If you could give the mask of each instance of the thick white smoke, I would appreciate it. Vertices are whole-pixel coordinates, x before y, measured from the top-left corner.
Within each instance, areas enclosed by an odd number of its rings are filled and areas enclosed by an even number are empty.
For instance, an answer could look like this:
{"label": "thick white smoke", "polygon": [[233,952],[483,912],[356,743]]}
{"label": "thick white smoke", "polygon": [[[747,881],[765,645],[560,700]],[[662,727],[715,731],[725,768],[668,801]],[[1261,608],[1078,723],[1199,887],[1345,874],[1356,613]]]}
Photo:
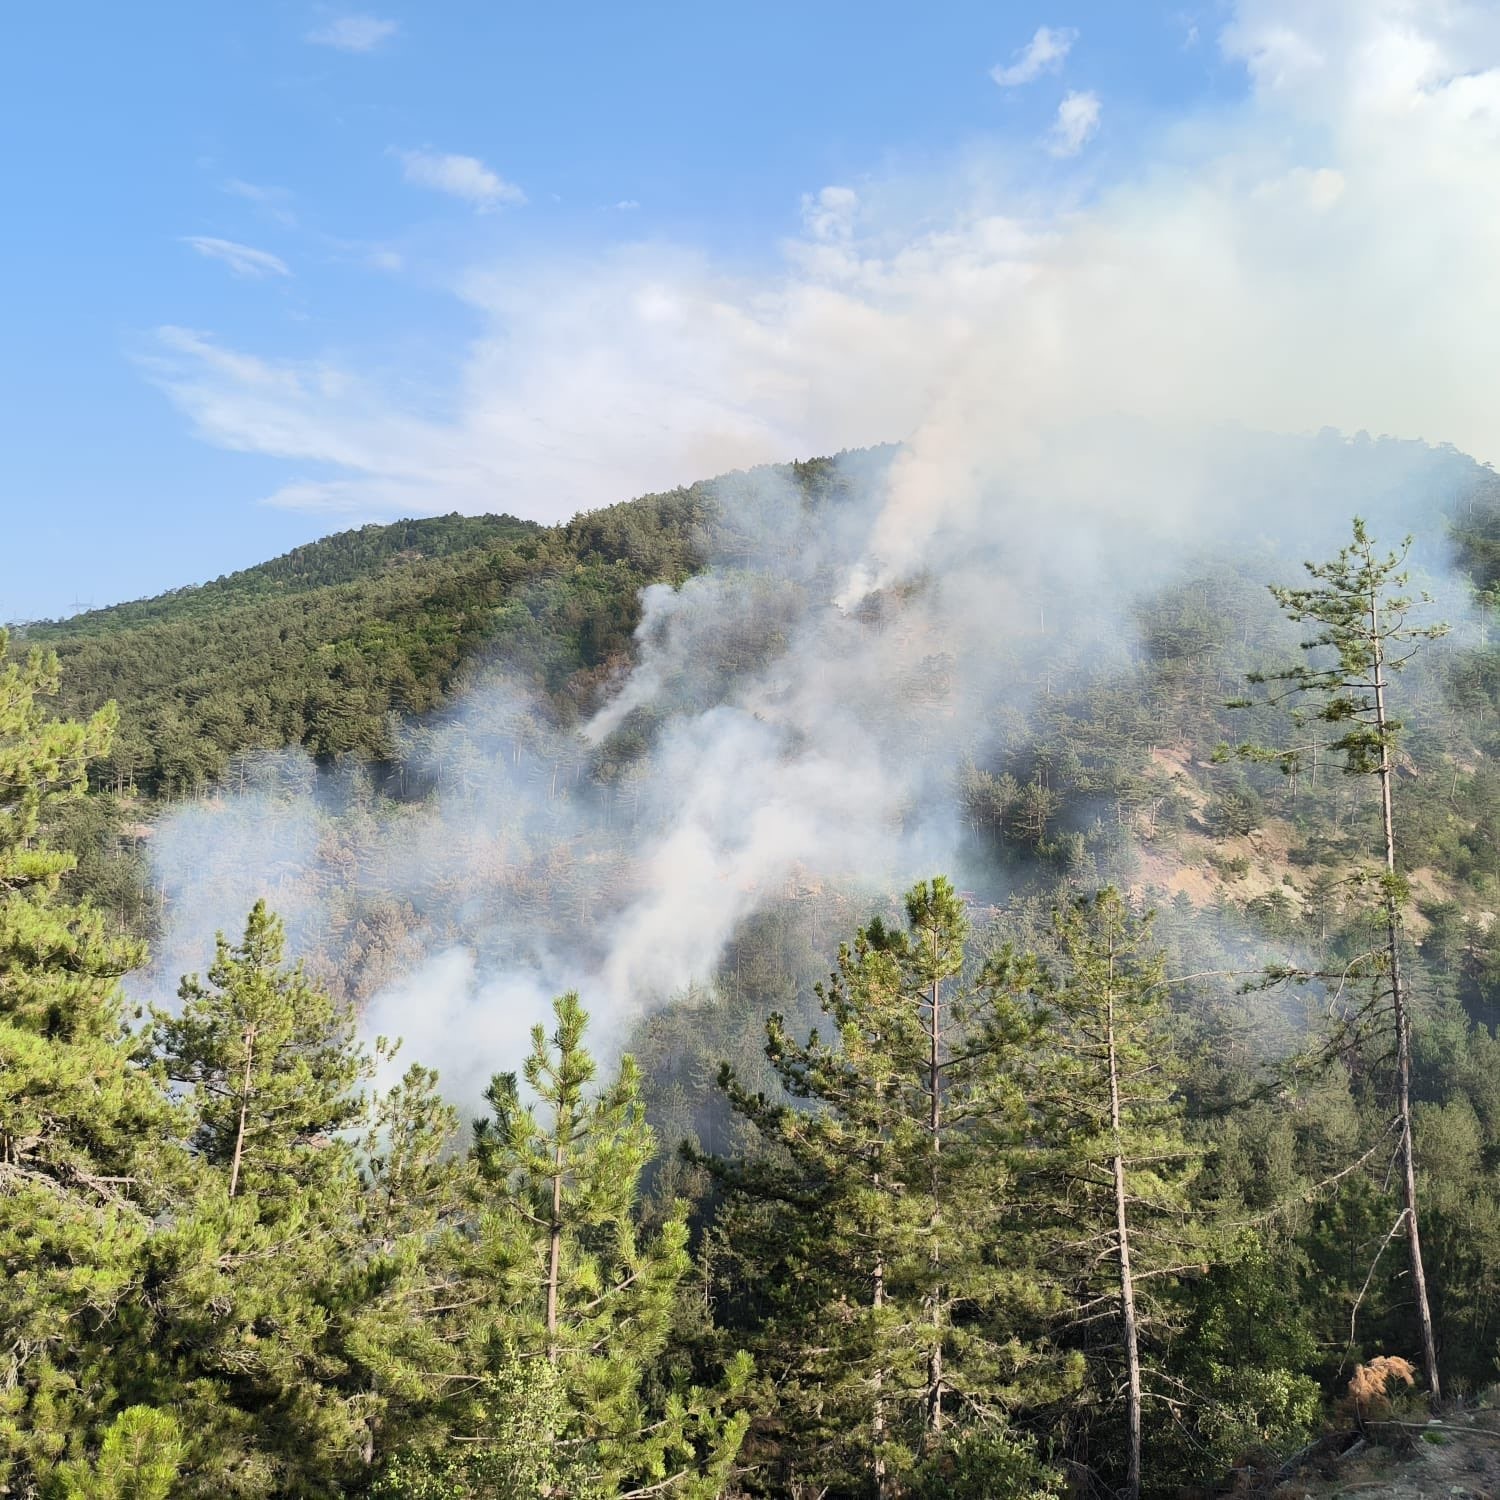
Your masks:
{"label": "thick white smoke", "polygon": [[[152,845],[169,921],[155,980],[205,965],[216,927],[231,931],[261,893],[284,912],[297,950],[344,957],[350,987],[369,993],[368,1030],[404,1035],[409,1054],[440,1062],[457,1090],[470,1098],[497,1065],[515,1060],[550,993],[578,986],[605,1020],[607,1036],[690,981],[706,980],[741,919],[805,881],[884,892],[951,861],[957,842],[951,775],[993,700],[982,671],[961,671],[940,649],[959,636],[942,588],[932,582],[886,620],[847,616],[830,599],[884,490],[866,479],[847,500],[808,512],[779,474],[762,472],[724,489],[725,502],[739,507],[735,558],[680,588],[651,590],[640,630],[641,665],[578,735],[547,729],[547,710],[501,678],[476,689],[450,716],[406,731],[401,776],[426,794],[415,805],[391,806],[357,772],[317,772],[299,752],[251,758],[220,795],[183,807],[162,821]],[[651,730],[652,750],[603,787],[585,774],[590,755],[636,716]]]}

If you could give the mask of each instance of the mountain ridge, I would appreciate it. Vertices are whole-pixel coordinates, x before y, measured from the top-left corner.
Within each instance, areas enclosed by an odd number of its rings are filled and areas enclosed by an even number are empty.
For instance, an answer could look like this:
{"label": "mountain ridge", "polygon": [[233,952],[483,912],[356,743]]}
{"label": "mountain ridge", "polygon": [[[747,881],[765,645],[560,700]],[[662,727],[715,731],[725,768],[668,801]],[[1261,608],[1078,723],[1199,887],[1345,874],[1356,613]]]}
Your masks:
{"label": "mountain ridge", "polygon": [[197,584],[185,584],[154,594],[85,610],[71,616],[24,622],[16,627],[25,638],[39,642],[153,623],[171,623],[204,607],[225,606],[304,591],[323,586],[355,582],[402,560],[441,557],[544,530],[542,524],[498,512],[473,516],[453,512],[443,516],[402,518],[390,523],[371,523],[322,536],[277,556]]}

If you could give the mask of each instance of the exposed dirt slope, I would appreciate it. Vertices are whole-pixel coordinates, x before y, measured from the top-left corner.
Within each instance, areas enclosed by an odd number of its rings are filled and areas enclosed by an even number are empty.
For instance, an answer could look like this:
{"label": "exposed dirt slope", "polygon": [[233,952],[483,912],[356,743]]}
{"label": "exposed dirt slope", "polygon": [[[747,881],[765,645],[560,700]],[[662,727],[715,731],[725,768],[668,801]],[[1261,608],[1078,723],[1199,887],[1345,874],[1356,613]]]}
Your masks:
{"label": "exposed dirt slope", "polygon": [[1376,1428],[1371,1440],[1348,1449],[1343,1454],[1323,1453],[1269,1492],[1280,1500],[1365,1500],[1500,1500],[1500,1414],[1491,1408],[1474,1411],[1449,1413],[1428,1423],[1419,1415],[1410,1416],[1399,1430]]}

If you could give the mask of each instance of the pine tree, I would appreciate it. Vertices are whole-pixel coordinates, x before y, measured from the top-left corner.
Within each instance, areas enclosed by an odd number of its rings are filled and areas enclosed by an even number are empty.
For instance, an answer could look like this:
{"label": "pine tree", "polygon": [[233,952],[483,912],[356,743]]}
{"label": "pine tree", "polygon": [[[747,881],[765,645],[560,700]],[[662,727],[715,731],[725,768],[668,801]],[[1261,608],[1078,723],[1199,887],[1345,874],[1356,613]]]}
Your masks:
{"label": "pine tree", "polygon": [[175,1121],[169,1100],[144,1062],[118,988],[118,979],[142,960],[139,945],[109,937],[99,913],[61,899],[58,886],[74,862],[38,836],[43,812],[52,804],[85,796],[87,764],[108,751],[116,717],[110,706],[85,723],[55,721],[46,710],[59,685],[56,659],[34,651],[22,662],[5,663],[6,637],[0,630],[0,1330],[0,1491],[35,1494],[61,1462],[87,1462],[99,1446],[137,1353],[143,1250],[155,1216],[168,1205],[176,1174],[169,1147]]}
{"label": "pine tree", "polygon": [[567,1493],[613,1495],[624,1489],[705,1500],[720,1493],[749,1419],[728,1409],[749,1373],[743,1357],[732,1359],[715,1388],[704,1387],[662,1367],[679,1291],[691,1271],[685,1206],[674,1205],[653,1237],[642,1236],[636,1225],[641,1176],[656,1151],[655,1135],[645,1121],[638,1068],[626,1055],[613,1082],[594,1090],[596,1063],[583,1045],[588,1019],[575,993],[554,1002],[556,1025],[550,1039],[538,1024],[522,1076],[534,1103],[526,1102],[516,1074],[497,1075],[488,1093],[493,1115],[475,1126],[477,1228],[468,1263],[471,1283],[487,1290],[488,1304],[467,1314],[469,1369],[479,1383],[467,1401],[470,1436],[495,1442],[496,1383],[503,1393],[515,1364],[541,1359],[555,1375],[559,1398],[556,1428],[549,1437],[568,1458]]}
{"label": "pine tree", "polygon": [[1108,889],[1058,910],[1055,921],[1057,960],[1050,968],[1026,956],[1004,954],[994,965],[994,978],[1033,1011],[1038,1041],[1028,1095],[1036,1120],[1022,1170],[1024,1220],[1035,1247],[1037,1275],[1055,1288],[1063,1310],[1058,1332],[1063,1345],[1081,1349],[1096,1372],[1094,1399],[1108,1407],[1116,1390],[1125,1392],[1124,1497],[1134,1500],[1141,1494],[1145,1352],[1171,1329],[1169,1292],[1176,1281],[1202,1264],[1204,1235],[1189,1194],[1197,1154],[1186,1137],[1176,1092],[1181,1069],[1166,1021],[1164,960],[1152,941],[1149,919],[1135,921],[1117,891]]}
{"label": "pine tree", "polygon": [[961,983],[967,920],[950,884],[941,877],[908,893],[904,932],[875,919],[840,951],[837,971],[817,995],[835,1033],[795,1042],[780,1015],[768,1022],[766,1051],[785,1092],[779,1100],[746,1090],[727,1067],[721,1079],[733,1108],[754,1132],[754,1149],[742,1160],[704,1159],[731,1198],[725,1234],[740,1261],[747,1315],[762,1325],[760,1344],[777,1387],[790,1469],[842,1488],[858,1475],[879,1495],[893,1494],[923,1466],[940,1466],[945,1446],[946,1396],[959,1395],[967,1418],[1003,1434],[1004,1410],[1025,1351],[1016,1348],[1010,1316],[1018,1296],[1014,1277],[996,1254],[995,1234],[1006,1192],[1005,1153],[1018,1135],[1025,1115],[1013,1066],[1027,1029],[999,986]]}
{"label": "pine tree", "polygon": [[[1441,1395],[1439,1364],[1422,1249],[1411,1108],[1412,1003],[1403,969],[1403,925],[1408,892],[1398,864],[1393,778],[1402,723],[1391,711],[1392,677],[1403,669],[1423,643],[1444,635],[1447,626],[1411,624],[1412,609],[1431,599],[1404,594],[1410,578],[1404,564],[1413,540],[1408,536],[1400,551],[1382,555],[1362,519],[1354,518],[1352,541],[1329,562],[1304,564],[1314,583],[1306,588],[1270,587],[1287,618],[1313,627],[1313,634],[1300,644],[1308,661],[1282,671],[1251,674],[1250,682],[1270,688],[1270,702],[1310,703],[1292,714],[1298,724],[1308,716],[1333,726],[1339,736],[1326,747],[1348,775],[1374,777],[1379,788],[1384,866],[1379,882],[1383,927],[1381,982],[1374,1001],[1351,1020],[1353,1031],[1387,1031],[1395,1066],[1395,1093],[1402,1213],[1428,1389],[1434,1403]],[[1289,773],[1295,765],[1294,752],[1277,752],[1246,744],[1238,748],[1248,758],[1277,759]]]}
{"label": "pine tree", "polygon": [[[310,982],[299,964],[286,965],[283,924],[261,901],[252,909],[240,944],[219,937],[206,983],[193,975],[182,981],[180,1011],[155,1013],[154,1046],[164,1072],[185,1091],[198,1183],[192,1206],[152,1238],[149,1273],[157,1286],[155,1344],[174,1369],[173,1401],[185,1414],[188,1494],[337,1495],[368,1474],[384,1443],[396,1444],[391,1411],[428,1395],[411,1377],[410,1349],[426,1346],[415,1307],[392,1314],[416,1238],[395,1234],[397,1211],[389,1192],[372,1198],[361,1181],[355,1131],[367,1122],[369,1102],[360,1087],[372,1074],[373,1060],[356,1038],[352,1009]],[[421,1175],[411,1155],[429,1148],[431,1119],[421,1130],[398,1131],[403,1186]],[[391,1324],[377,1325],[383,1307]]]}
{"label": "pine tree", "polygon": [[352,1149],[338,1134],[363,1122],[368,1101],[355,1087],[372,1071],[369,1058],[356,1043],[354,1010],[308,980],[299,964],[285,969],[285,927],[261,899],[249,913],[242,941],[233,947],[220,933],[206,985],[195,974],[182,981],[178,1013],[156,1013],[155,1049],[171,1079],[189,1090],[196,1110],[192,1144],[203,1162],[223,1173],[229,1198],[246,1191],[282,1196],[326,1175],[330,1160],[348,1161]]}

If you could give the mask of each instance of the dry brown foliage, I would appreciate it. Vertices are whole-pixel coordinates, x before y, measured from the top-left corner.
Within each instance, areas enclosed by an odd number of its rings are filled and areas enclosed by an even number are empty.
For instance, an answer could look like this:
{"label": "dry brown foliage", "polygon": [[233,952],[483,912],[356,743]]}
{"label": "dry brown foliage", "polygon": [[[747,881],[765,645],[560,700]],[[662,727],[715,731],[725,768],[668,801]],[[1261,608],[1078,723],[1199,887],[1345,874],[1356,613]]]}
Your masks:
{"label": "dry brown foliage", "polygon": [[1399,1380],[1409,1387],[1414,1386],[1416,1371],[1409,1361],[1399,1356],[1377,1356],[1367,1363],[1357,1365],[1348,1386],[1348,1395],[1358,1415],[1363,1418],[1372,1414],[1388,1412],[1390,1407],[1389,1388],[1391,1380]]}

